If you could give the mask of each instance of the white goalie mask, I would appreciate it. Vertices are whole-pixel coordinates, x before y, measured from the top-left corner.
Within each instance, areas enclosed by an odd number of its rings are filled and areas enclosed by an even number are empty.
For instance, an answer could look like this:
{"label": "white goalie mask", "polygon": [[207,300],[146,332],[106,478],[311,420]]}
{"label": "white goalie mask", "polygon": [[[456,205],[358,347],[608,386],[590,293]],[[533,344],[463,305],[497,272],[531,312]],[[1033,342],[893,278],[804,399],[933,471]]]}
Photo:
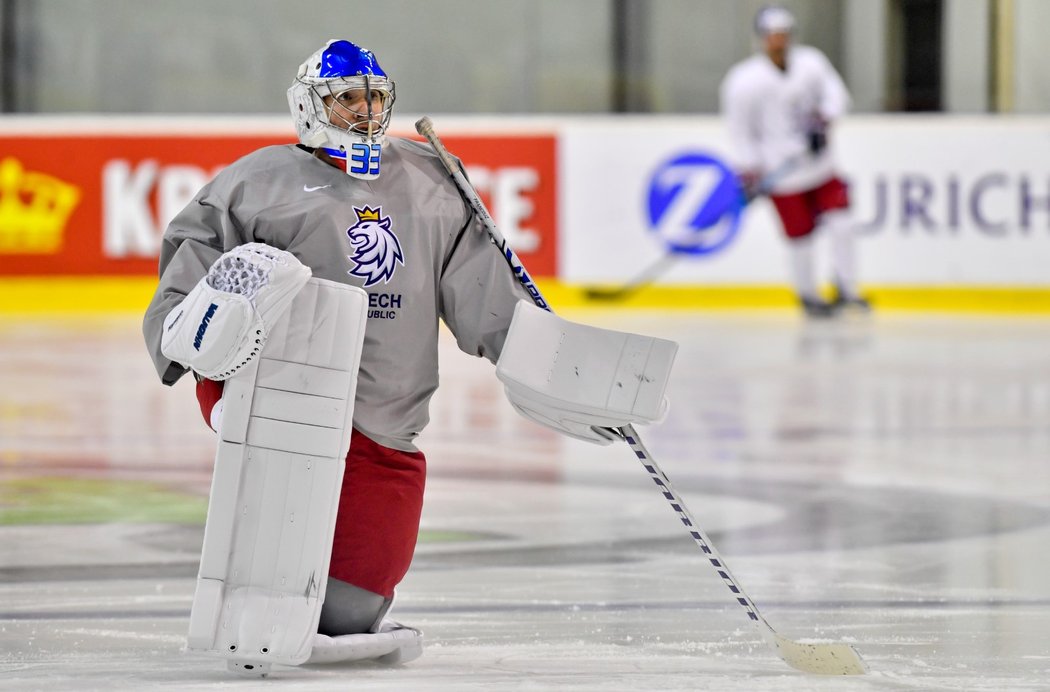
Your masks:
{"label": "white goalie mask", "polygon": [[324,47],[313,54],[300,66],[295,80],[287,93],[290,108],[300,142],[305,146],[324,149],[326,153],[342,165],[350,176],[368,180],[377,179],[380,173],[384,135],[389,123],[395,98],[395,86],[379,65],[373,53],[346,40],[330,40]]}

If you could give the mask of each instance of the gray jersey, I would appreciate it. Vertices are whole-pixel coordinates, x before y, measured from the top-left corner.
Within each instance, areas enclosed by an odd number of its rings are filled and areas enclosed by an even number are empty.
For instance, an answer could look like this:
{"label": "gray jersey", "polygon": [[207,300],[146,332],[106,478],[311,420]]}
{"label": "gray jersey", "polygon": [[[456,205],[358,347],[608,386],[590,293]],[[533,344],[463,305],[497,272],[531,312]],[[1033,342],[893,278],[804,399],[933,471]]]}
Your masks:
{"label": "gray jersey", "polygon": [[163,318],[193,288],[222,253],[246,242],[259,242],[290,251],[318,277],[361,287],[369,293],[369,310],[353,421],[355,428],[382,445],[414,452],[413,440],[429,421],[428,403],[438,384],[437,338],[440,318],[451,329],[461,350],[496,362],[517,300],[529,298],[429,147],[409,140],[388,137],[383,153],[383,172],[379,179],[365,182],[350,176],[294,145],[265,147],[239,160],[219,173],[171,223],[165,232],[160,257],[160,283],[144,318],[144,335],[162,382],[172,384],[187,371],[159,352]]}

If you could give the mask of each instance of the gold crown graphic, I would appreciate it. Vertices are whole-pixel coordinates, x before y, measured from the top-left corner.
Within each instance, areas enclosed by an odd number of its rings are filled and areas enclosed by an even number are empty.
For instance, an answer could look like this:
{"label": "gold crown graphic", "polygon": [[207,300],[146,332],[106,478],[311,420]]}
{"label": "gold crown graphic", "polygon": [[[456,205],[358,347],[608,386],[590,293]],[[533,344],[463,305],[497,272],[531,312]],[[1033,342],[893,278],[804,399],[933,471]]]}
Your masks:
{"label": "gold crown graphic", "polygon": [[354,207],[354,210],[360,222],[367,221],[379,221],[380,212],[380,208],[373,209],[367,206],[363,208]]}
{"label": "gold crown graphic", "polygon": [[10,156],[0,161],[0,254],[52,254],[60,251],[66,222],[79,201],[81,194],[78,188],[61,180],[43,173],[26,171],[20,161]]}

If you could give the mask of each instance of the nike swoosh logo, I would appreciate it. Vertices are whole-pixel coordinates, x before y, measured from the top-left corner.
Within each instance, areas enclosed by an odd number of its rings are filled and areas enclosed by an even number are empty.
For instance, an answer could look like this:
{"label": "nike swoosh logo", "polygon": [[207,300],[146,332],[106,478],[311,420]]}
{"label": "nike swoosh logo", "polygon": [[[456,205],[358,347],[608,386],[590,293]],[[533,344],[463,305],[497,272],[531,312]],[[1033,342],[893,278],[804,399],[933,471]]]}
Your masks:
{"label": "nike swoosh logo", "polygon": [[310,186],[304,185],[302,190],[305,192],[310,192],[322,189],[331,187],[331,185]]}

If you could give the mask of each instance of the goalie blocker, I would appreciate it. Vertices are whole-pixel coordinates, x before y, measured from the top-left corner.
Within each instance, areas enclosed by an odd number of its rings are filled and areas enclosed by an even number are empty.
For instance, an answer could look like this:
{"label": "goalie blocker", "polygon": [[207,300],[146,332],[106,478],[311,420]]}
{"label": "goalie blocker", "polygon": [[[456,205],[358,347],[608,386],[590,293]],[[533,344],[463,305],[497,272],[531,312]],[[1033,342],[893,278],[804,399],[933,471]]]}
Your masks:
{"label": "goalie blocker", "polygon": [[516,305],[512,322],[497,365],[496,375],[504,384],[507,397],[514,408],[525,417],[571,437],[599,444],[609,444],[618,437],[614,430],[633,423],[651,423],[662,419],[668,408],[665,392],[677,347],[673,341],[574,323],[523,300]]}
{"label": "goalie blocker", "polygon": [[298,292],[285,316],[273,326],[261,354],[227,380],[199,574],[190,617],[188,649],[226,657],[231,668],[263,675],[272,663],[296,665],[306,662],[313,652],[321,606],[324,600],[343,470],[350,442],[353,408],[367,313],[368,295],[360,288],[313,278]]}

